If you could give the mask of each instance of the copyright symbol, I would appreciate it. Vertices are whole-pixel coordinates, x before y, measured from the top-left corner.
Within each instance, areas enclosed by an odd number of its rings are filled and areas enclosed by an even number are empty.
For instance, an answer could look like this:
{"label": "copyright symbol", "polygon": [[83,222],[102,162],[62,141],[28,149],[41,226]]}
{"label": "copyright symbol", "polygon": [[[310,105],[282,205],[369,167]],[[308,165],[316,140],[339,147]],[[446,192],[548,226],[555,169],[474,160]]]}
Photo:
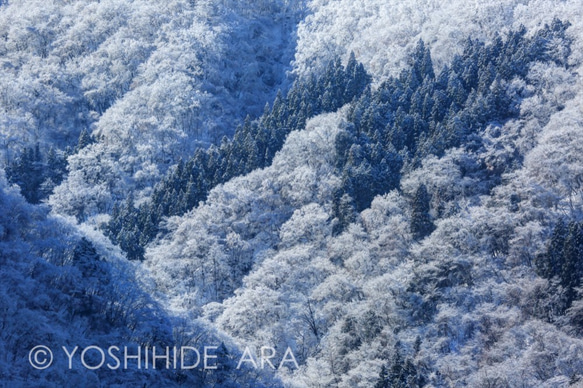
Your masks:
{"label": "copyright symbol", "polygon": [[29,353],[29,361],[32,367],[36,369],[41,370],[48,368],[52,364],[53,360],[53,355],[51,349],[46,346],[42,345],[38,345],[33,348]]}

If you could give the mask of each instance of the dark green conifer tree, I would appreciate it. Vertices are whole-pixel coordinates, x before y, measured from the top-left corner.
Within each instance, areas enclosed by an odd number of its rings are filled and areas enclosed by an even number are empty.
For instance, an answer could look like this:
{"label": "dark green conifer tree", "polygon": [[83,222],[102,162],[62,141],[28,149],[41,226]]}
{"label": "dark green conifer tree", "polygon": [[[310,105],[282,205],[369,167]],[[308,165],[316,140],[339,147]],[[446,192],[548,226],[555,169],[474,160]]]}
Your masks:
{"label": "dark green conifer tree", "polygon": [[424,184],[421,184],[416,191],[413,199],[411,219],[411,233],[416,240],[422,239],[432,233],[435,228],[433,224],[429,213],[430,209],[430,197]]}

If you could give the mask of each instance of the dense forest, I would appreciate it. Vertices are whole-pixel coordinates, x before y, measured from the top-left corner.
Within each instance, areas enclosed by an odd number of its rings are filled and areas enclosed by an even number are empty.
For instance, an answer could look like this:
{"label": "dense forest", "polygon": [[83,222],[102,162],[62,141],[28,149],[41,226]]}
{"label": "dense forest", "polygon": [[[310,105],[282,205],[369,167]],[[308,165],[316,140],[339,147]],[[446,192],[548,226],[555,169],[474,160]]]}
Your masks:
{"label": "dense forest", "polygon": [[266,0],[250,2],[173,0],[162,5],[149,1],[14,1],[0,2],[0,264],[0,383],[13,387],[42,386],[375,387],[574,387],[583,382],[583,93],[581,81],[583,10],[576,0],[506,0],[470,5],[459,0],[443,5],[430,1]]}

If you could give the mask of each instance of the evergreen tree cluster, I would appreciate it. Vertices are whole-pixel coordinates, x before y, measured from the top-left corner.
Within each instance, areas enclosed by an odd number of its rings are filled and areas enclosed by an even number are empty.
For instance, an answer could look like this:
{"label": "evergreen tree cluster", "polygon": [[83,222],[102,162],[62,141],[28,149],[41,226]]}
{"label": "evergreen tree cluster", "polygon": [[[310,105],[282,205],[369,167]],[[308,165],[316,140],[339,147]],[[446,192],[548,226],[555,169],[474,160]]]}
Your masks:
{"label": "evergreen tree cluster", "polygon": [[379,378],[374,388],[410,388],[421,387],[426,384],[426,379],[410,357],[403,359],[402,355],[397,347],[392,360],[385,365],[382,366],[379,374]]}
{"label": "evergreen tree cluster", "polygon": [[136,208],[131,197],[122,204],[116,204],[113,209],[111,219],[106,228],[107,235],[125,251],[130,259],[142,259],[145,245],[153,239],[159,231],[159,224],[164,217],[184,214],[206,198],[209,191],[214,187],[235,177],[269,165],[277,151],[282,147],[286,137],[291,131],[304,129],[307,119],[322,113],[334,111],[357,98],[370,82],[370,77],[352,54],[344,67],[339,58],[331,62],[321,76],[313,76],[306,80],[300,80],[295,83],[285,97],[279,92],[271,108],[267,104],[262,116],[257,120],[246,119],[243,125],[238,127],[232,140],[224,138],[219,146],[212,146],[206,150],[198,149],[193,157],[186,162],[182,161],[154,188],[150,201]]}
{"label": "evergreen tree cluster", "polygon": [[451,63],[436,74],[429,50],[421,39],[410,59],[411,66],[400,74],[385,81],[374,92],[368,87],[353,105],[349,117],[350,123],[336,139],[338,158],[337,166],[343,179],[343,187],[336,195],[335,210],[340,231],[350,221],[353,214],[368,208],[373,198],[398,187],[402,172],[418,167],[422,159],[431,154],[440,156],[449,148],[462,145],[469,151],[480,149],[481,143],[478,132],[494,121],[500,123],[518,115],[520,100],[508,95],[509,81],[526,76],[530,65],[535,61],[551,61],[565,66],[568,52],[558,52],[552,48],[552,40],[559,39],[566,41],[565,32],[569,24],[556,19],[551,25],[547,25],[531,37],[526,36],[525,27],[509,33],[505,40],[498,35],[491,44],[487,45],[477,40],[468,39],[462,54],[454,57]]}
{"label": "evergreen tree cluster", "polygon": [[[181,161],[154,189],[151,200],[136,208],[131,197],[123,204],[115,204],[106,232],[114,243],[118,243],[131,259],[142,259],[145,245],[158,235],[160,222],[164,217],[184,214],[206,198],[209,191],[216,185],[270,164],[275,154],[282,146],[288,133],[303,128],[307,119],[321,113],[335,111],[348,102],[353,102],[347,127],[336,137],[337,167],[343,180],[342,188],[335,195],[334,211],[339,222],[335,226],[337,233],[354,219],[356,213],[368,208],[374,197],[399,187],[402,171],[417,167],[423,158],[431,154],[440,156],[449,148],[463,145],[470,151],[481,148],[479,133],[488,123],[505,121],[518,115],[519,99],[510,97],[508,91],[510,81],[517,77],[525,77],[530,64],[536,61],[552,61],[566,66],[568,52],[553,50],[551,44],[554,39],[566,40],[565,31],[570,24],[556,20],[529,38],[524,28],[509,33],[505,40],[498,35],[490,45],[468,38],[462,54],[454,57],[451,63],[436,74],[429,50],[421,39],[410,59],[411,66],[400,74],[385,81],[375,90],[370,89],[370,77],[352,54],[345,67],[339,59],[333,60],[321,75],[296,82],[286,96],[279,92],[272,107],[266,106],[263,115],[257,120],[247,119],[236,131],[232,141],[224,138],[220,145],[198,150],[188,162]],[[430,233],[433,227],[428,212],[420,208],[426,205],[413,198],[413,207],[418,207],[412,231],[418,239]]]}
{"label": "evergreen tree cluster", "polygon": [[34,148],[30,147],[24,148],[6,169],[7,177],[10,183],[20,186],[21,193],[29,203],[35,204],[39,203],[50,194],[55,186],[61,183],[66,172],[66,169],[68,152],[60,152],[51,147],[46,154],[42,152],[38,143]]}
{"label": "evergreen tree cluster", "polygon": [[564,302],[563,311],[570,307],[577,296],[577,289],[582,285],[581,280],[583,277],[583,223],[572,221],[566,224],[563,220],[560,220],[555,227],[550,240],[548,244],[546,254],[537,257],[536,263],[536,269],[540,276],[550,280],[555,279],[564,290]]}
{"label": "evergreen tree cluster", "polygon": [[7,177],[10,183],[20,186],[21,193],[29,203],[38,204],[52,193],[54,188],[62,182],[67,172],[67,158],[93,142],[87,130],[81,131],[76,148],[67,147],[63,152],[51,147],[44,153],[38,143],[33,147],[24,148],[16,158],[10,163],[6,169]]}

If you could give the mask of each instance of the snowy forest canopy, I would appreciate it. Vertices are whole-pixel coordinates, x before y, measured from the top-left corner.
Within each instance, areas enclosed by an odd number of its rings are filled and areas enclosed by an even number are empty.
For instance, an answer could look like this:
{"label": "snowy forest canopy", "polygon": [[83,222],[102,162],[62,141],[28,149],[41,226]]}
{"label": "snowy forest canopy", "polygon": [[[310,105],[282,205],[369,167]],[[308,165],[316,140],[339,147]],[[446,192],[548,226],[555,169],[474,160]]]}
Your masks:
{"label": "snowy forest canopy", "polygon": [[[576,386],[583,381],[583,92],[580,78],[583,10],[576,0],[497,1],[484,4],[334,0],[192,1],[31,1],[0,2],[0,141],[0,323],[0,381],[15,386],[63,386],[380,387],[457,387]],[[38,344],[54,350],[78,345],[81,353],[95,347],[214,347],[219,368],[172,369],[131,366],[126,371],[88,367],[57,356],[48,369],[33,368],[29,352]],[[269,363],[280,368],[259,368],[265,348],[273,350]]]}

